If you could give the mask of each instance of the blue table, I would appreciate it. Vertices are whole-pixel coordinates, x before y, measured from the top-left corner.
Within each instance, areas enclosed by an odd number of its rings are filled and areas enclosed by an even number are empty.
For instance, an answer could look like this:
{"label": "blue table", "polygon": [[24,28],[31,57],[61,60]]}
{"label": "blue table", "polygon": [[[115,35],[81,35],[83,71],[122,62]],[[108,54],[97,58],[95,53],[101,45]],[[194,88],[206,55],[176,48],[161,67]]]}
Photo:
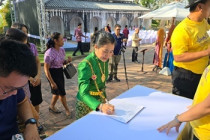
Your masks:
{"label": "blue table", "polygon": [[[186,108],[192,104],[192,100],[182,97],[177,96],[170,94],[161,92],[154,89],[149,88],[137,85],[133,88],[127,91],[109,102],[113,104],[117,101],[122,100],[122,102],[126,102],[146,107],[132,119],[126,124],[117,121],[99,112],[94,111],[82,118],[67,126],[45,140],[174,140],[178,137],[179,133],[176,133],[175,128],[171,130],[170,134],[166,136],[166,133],[158,133],[157,128],[164,124],[173,119],[176,114],[180,114],[188,109]],[[180,132],[183,128],[185,123],[183,123],[180,128]]]}

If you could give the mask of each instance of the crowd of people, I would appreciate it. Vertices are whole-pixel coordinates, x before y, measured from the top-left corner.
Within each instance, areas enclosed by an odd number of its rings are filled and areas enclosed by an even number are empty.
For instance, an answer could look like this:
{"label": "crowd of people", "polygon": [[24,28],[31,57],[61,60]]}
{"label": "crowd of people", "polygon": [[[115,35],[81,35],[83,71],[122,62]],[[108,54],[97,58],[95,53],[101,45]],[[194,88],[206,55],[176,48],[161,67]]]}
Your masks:
{"label": "crowd of people", "polygon": [[[176,95],[185,97],[193,100],[192,107],[187,111],[179,115],[175,116],[174,120],[158,128],[160,132],[166,129],[168,134],[172,127],[176,127],[177,132],[182,122],[190,122],[193,129],[194,140],[206,140],[210,139],[210,99],[209,90],[210,66],[208,66],[210,53],[210,39],[207,32],[210,28],[210,26],[206,19],[210,16],[210,0],[190,0],[188,7],[190,8],[190,15],[175,27],[174,21],[169,30],[165,44],[165,31],[161,28],[158,33],[153,61],[156,69],[162,69],[162,58],[163,46],[167,46],[167,56],[173,55],[174,59],[174,69],[172,75],[172,82],[173,86],[172,93]],[[29,29],[26,25],[15,22],[0,41],[0,127],[0,140],[10,140],[12,136],[20,132],[19,124],[24,124],[23,135],[26,140],[40,140],[39,133],[43,130],[43,126],[39,123],[39,106],[42,102],[41,81],[41,66],[38,54],[37,48],[34,44],[29,42],[27,37]],[[97,26],[91,36],[91,49],[90,54],[81,61],[78,66],[78,92],[76,98],[76,119],[81,118],[93,110],[101,112],[110,115],[115,112],[115,107],[108,103],[106,92],[106,83],[114,81],[120,82],[118,75],[118,66],[121,59],[122,48],[126,46],[129,33],[127,24],[121,33],[121,25],[116,24],[113,30],[115,32],[111,34],[111,28],[108,24],[104,29],[99,31]],[[56,108],[58,98],[65,109],[66,116],[71,117],[71,112],[67,104],[65,86],[65,80],[62,67],[72,61],[71,55],[66,58],[65,50],[62,47],[64,44],[62,33],[54,32],[46,44],[47,48],[44,55],[44,72],[51,88],[52,97],[49,109],[50,113],[58,114],[62,112]],[[135,31],[132,36],[132,45],[133,49],[132,56],[132,62],[139,63],[138,59],[138,49],[140,45],[139,28],[135,28]],[[75,32],[78,45],[73,54],[74,57],[79,49],[83,56],[83,53],[81,40],[84,36],[81,29],[82,25],[80,22]]]}

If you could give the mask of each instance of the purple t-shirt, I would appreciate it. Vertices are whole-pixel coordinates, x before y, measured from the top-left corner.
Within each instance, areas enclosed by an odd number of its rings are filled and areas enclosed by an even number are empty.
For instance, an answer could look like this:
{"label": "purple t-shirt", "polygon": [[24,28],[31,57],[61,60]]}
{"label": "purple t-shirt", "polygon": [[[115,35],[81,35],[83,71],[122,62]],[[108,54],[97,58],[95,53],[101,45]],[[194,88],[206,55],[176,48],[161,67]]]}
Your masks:
{"label": "purple t-shirt", "polygon": [[65,60],[65,52],[64,48],[59,48],[61,49],[57,50],[55,48],[52,48],[48,49],[45,53],[44,58],[44,62],[48,64],[50,64],[50,68],[59,68],[63,67],[63,64]]}
{"label": "purple t-shirt", "polygon": [[30,45],[30,49],[32,53],[33,53],[35,57],[38,56],[38,52],[35,44],[31,43],[29,43]]}

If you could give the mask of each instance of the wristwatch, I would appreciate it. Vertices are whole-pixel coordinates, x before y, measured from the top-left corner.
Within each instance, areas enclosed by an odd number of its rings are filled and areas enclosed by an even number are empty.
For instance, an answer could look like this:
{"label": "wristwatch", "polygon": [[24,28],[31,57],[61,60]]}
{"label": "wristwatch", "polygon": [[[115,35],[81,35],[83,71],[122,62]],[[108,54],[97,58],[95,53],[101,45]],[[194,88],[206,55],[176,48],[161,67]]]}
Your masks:
{"label": "wristwatch", "polygon": [[177,114],[174,119],[176,122],[181,124],[182,122],[178,120],[178,116],[180,115]]}
{"label": "wristwatch", "polygon": [[38,122],[33,118],[31,118],[26,121],[25,122],[25,126],[30,123],[31,124],[36,124]]}

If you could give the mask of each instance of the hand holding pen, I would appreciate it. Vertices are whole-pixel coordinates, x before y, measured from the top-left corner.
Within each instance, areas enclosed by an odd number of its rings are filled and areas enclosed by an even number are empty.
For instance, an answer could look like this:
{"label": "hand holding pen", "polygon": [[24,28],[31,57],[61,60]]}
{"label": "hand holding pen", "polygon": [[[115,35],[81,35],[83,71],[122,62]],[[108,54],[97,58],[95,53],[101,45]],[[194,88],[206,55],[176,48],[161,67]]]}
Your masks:
{"label": "hand holding pen", "polygon": [[114,106],[110,104],[109,103],[107,99],[106,98],[106,103],[104,104],[100,104],[99,108],[103,114],[104,113],[110,115],[114,114]]}

